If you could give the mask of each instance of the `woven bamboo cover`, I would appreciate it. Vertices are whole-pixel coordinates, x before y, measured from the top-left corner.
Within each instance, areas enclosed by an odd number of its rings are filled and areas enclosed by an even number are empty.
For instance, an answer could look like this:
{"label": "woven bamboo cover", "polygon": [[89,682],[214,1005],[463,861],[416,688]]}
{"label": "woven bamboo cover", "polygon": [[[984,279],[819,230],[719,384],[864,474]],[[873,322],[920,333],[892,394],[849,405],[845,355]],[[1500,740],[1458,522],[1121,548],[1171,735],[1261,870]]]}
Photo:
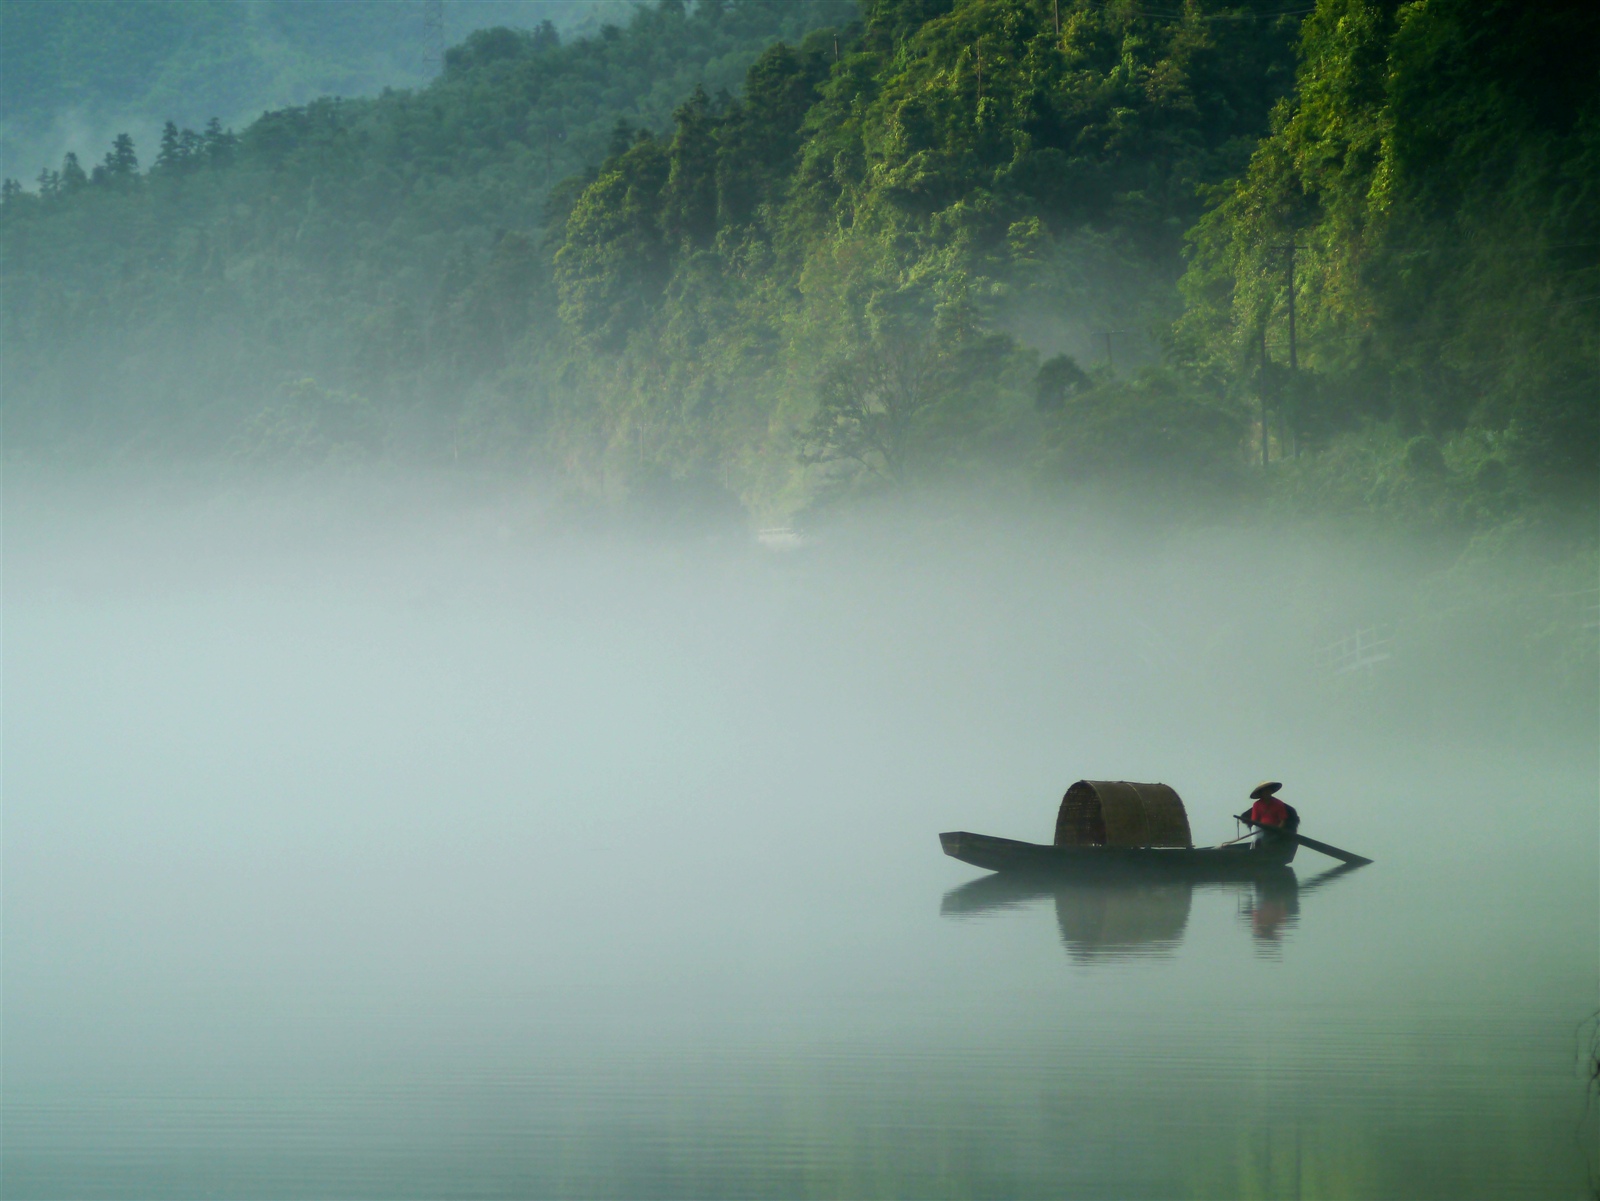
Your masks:
{"label": "woven bamboo cover", "polygon": [[1187,847],[1192,845],[1190,828],[1184,806],[1177,793],[1166,784],[1080,780],[1068,789],[1059,808],[1054,843],[1059,846],[1164,847]]}

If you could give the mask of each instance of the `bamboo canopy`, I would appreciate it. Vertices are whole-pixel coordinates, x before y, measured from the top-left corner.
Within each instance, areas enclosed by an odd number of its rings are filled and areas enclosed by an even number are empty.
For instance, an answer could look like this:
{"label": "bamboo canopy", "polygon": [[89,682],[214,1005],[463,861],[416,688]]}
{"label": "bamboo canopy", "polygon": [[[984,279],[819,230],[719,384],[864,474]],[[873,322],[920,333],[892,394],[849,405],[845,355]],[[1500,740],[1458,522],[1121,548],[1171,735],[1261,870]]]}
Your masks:
{"label": "bamboo canopy", "polygon": [[1193,845],[1185,807],[1175,790],[1165,784],[1079,780],[1068,789],[1059,808],[1054,841],[1056,846],[1172,847],[1185,848]]}

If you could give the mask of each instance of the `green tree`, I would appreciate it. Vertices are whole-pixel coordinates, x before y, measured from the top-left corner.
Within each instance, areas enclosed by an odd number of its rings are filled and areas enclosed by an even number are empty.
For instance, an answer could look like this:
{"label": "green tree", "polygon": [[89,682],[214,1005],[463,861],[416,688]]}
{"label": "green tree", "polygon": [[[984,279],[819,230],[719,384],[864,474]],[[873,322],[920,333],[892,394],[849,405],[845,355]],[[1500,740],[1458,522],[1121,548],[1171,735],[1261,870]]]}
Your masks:
{"label": "green tree", "polygon": [[207,162],[216,166],[228,166],[232,164],[238,142],[238,138],[231,129],[224,129],[219,118],[213,116],[207,123],[201,138],[201,149]]}
{"label": "green tree", "polygon": [[800,462],[810,465],[841,466],[894,482],[903,480],[919,459],[928,460],[942,415],[948,420],[952,406],[971,412],[975,395],[994,383],[995,368],[1011,349],[1007,338],[982,334],[971,308],[960,300],[931,307],[930,298],[913,290],[876,299],[868,311],[867,335],[852,353],[829,364],[819,385],[817,410],[800,435]]}
{"label": "green tree", "polygon": [[115,138],[111,149],[105,156],[102,164],[95,167],[90,182],[101,183],[124,184],[138,176],[138,161],[132,136],[122,132]]}
{"label": "green tree", "polygon": [[563,243],[555,258],[555,274],[561,317],[587,342],[602,350],[619,350],[630,332],[641,324],[666,285],[669,272],[669,255],[659,222],[660,196],[670,177],[671,157],[656,139],[647,137],[635,143],[627,152],[610,162],[576,204],[567,220]]}
{"label": "green tree", "polygon": [[1064,354],[1055,356],[1042,363],[1035,379],[1035,403],[1040,410],[1054,412],[1064,409],[1070,400],[1091,387],[1091,379],[1072,357]]}
{"label": "green tree", "polygon": [[[1599,310],[1587,299],[1600,270],[1600,10],[1581,2],[1526,5],[1449,0],[1402,6],[1359,0],[1323,0],[1305,25],[1296,88],[1243,174],[1196,230],[1178,344],[1186,361],[1258,380],[1258,392],[1285,412],[1289,441],[1320,443],[1367,420],[1395,421],[1403,433],[1448,439],[1476,428],[1506,432],[1525,471],[1555,487],[1592,486],[1600,459]],[[1288,371],[1292,273],[1296,368]]]}
{"label": "green tree", "polygon": [[189,157],[188,148],[185,142],[184,134],[188,134],[190,139],[194,139],[193,131],[180,132],[175,122],[169,120],[164,123],[157,154],[152,167],[153,171],[173,173],[181,170],[187,165]]}
{"label": "green tree", "polygon": [[77,191],[89,183],[89,177],[82,167],[76,154],[70,151],[65,154],[62,167],[57,180],[58,186],[57,190],[63,193],[71,193]]}
{"label": "green tree", "polygon": [[683,243],[692,248],[703,248],[709,245],[718,228],[716,118],[704,88],[697,86],[687,101],[674,112],[675,132],[668,151],[670,165],[668,177],[660,198],[661,225],[666,238],[673,244]]}

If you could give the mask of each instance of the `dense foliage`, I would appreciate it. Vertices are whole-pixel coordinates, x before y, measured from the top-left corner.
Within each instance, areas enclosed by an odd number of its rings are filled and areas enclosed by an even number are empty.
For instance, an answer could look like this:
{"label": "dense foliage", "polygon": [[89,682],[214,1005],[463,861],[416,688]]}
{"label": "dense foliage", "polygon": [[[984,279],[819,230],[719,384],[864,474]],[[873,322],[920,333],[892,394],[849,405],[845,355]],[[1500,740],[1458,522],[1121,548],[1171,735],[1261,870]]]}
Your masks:
{"label": "dense foliage", "polygon": [[88,171],[75,160],[42,178],[38,195],[8,184],[3,229],[8,440],[13,451],[87,441],[213,448],[251,460],[397,453],[543,463],[590,492],[663,505],[717,496],[777,514],[838,494],[963,474],[1039,483],[1134,482],[1142,493],[1252,497],[1316,509],[1341,506],[1469,534],[1592,503],[1600,454],[1596,284],[1600,21],[1588,5],[1324,0],[1308,15],[1266,1],[1165,11],[1086,0],[875,0],[867,5],[667,2],[591,38],[563,43],[549,31],[484,30],[450,52],[444,77],[424,91],[271,112],[242,131],[169,129],[148,171],[125,141]]}
{"label": "dense foliage", "polygon": [[[742,102],[719,106],[698,94],[678,110],[671,137],[643,140],[607,161],[571,213],[554,266],[563,320],[589,350],[585,383],[613,449],[654,463],[655,474],[709,471],[748,500],[784,506],[819,484],[869,486],[931,471],[1064,459],[1079,467],[1090,439],[1061,435],[1060,426],[1093,427],[1105,463],[1129,471],[1156,465],[1143,451],[1179,442],[1170,419],[1153,440],[1132,416],[1150,390],[1102,379],[1092,406],[1035,404],[1036,348],[1086,354],[1104,328],[1142,334],[1172,319],[1182,233],[1202,214],[1198,187],[1242,170],[1292,69],[1292,22],[1245,8],[1156,19],[1136,9],[1018,0],[957,4],[877,3],[848,35],[770,51],[752,71]],[[1237,418],[1189,388],[1166,389],[1178,426],[1209,432],[1183,454],[1163,454],[1160,469],[1214,466],[1221,429],[1223,459],[1236,459]],[[814,469],[797,480],[795,460]]]}
{"label": "dense foliage", "polygon": [[852,10],[838,3],[753,0],[730,7],[670,4],[636,12],[629,24],[564,44],[550,29],[482,31],[448,53],[444,77],[422,92],[393,92],[371,101],[326,100],[265,115],[240,132],[169,130],[145,172],[126,138],[89,170],[74,157],[42,178],[37,195],[8,184],[0,240],[6,283],[3,324],[8,450],[63,443],[205,449],[232,441],[287,382],[311,378],[334,391],[368,396],[383,409],[389,440],[454,455],[456,411],[472,402],[471,389],[507,367],[507,352],[556,320],[528,307],[539,286],[534,260],[550,186],[604,156],[619,119],[644,127],[665,125],[677,100],[695,86],[734,86],[761,48]]}
{"label": "dense foliage", "polygon": [[[1265,408],[1285,449],[1318,449],[1373,501],[1384,483],[1351,458],[1378,453],[1382,438],[1350,436],[1382,425],[1393,447],[1391,482],[1432,489],[1454,477],[1461,504],[1502,509],[1507,486],[1540,493],[1594,490],[1600,446],[1600,11],[1588,5],[1439,0],[1404,5],[1325,0],[1305,23],[1296,96],[1282,106],[1248,170],[1197,228],[1180,341],[1183,357],[1240,385]],[[1291,277],[1296,367],[1289,367]]]}

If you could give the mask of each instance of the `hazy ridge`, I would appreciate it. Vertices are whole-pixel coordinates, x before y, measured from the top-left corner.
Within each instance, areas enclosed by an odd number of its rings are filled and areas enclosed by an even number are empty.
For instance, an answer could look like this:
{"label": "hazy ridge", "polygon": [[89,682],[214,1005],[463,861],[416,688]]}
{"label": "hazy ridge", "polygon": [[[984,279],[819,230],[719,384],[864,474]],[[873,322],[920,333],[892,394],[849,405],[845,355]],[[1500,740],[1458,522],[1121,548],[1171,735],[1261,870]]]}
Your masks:
{"label": "hazy ridge", "polygon": [[1392,5],[1326,0],[1308,15],[1248,4],[1160,16],[1129,7],[1016,0],[846,4],[662,4],[584,39],[547,30],[478,32],[448,52],[443,76],[422,90],[279,110],[238,131],[171,129],[157,148],[120,142],[100,165],[72,162],[31,191],[9,184],[0,226],[8,456],[89,463],[201,457],[269,471],[386,461],[506,470],[599,502],[663,514],[746,512],[767,523],[889,489],[978,483],[1007,492],[1120,491],[1152,511],[1330,516],[1427,534],[1478,556],[1526,540],[1567,546],[1565,572],[1582,582],[1592,563],[1598,453],[1595,163],[1597,22],[1587,6]]}

